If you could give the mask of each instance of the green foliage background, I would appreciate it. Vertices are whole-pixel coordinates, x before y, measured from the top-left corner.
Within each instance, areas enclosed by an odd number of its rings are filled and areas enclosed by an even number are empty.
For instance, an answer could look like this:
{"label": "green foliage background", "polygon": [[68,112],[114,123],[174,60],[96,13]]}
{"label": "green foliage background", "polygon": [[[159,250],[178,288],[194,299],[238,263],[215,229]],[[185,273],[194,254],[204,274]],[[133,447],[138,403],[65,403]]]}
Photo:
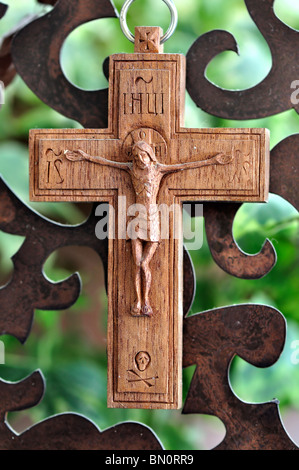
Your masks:
{"label": "green foliage background", "polygon": [[[83,284],[82,294],[75,306],[65,312],[36,311],[32,333],[23,347],[13,338],[3,336],[6,353],[4,365],[0,365],[0,376],[7,380],[19,380],[38,368],[42,369],[47,385],[47,390],[43,401],[34,409],[10,415],[10,422],[19,432],[31,424],[57,413],[69,411],[81,413],[94,421],[102,430],[119,422],[128,420],[139,421],[151,427],[159,437],[166,449],[174,450],[211,448],[221,440],[225,429],[216,418],[197,416],[182,416],[179,411],[108,410],[106,406],[106,350],[105,333],[107,305],[101,264],[91,251],[79,251],[74,261],[71,250],[60,250],[47,260],[45,271],[50,280],[58,281],[79,270]],[[251,254],[259,252],[266,238],[270,238],[277,251],[279,261],[271,273],[261,280],[251,281],[236,279],[221,271],[211,258],[205,238],[202,249],[191,253],[197,277],[196,297],[190,313],[195,313],[217,307],[248,302],[267,304],[279,309],[287,319],[288,329],[285,349],[279,361],[269,369],[258,370],[238,358],[233,361],[230,373],[231,385],[236,394],[245,401],[260,402],[279,398],[282,417],[290,409],[299,412],[299,367],[291,359],[296,352],[293,341],[299,340],[298,287],[299,283],[298,258],[298,213],[292,206],[277,196],[272,195],[268,204],[244,204],[238,213],[234,227],[235,238],[242,249]],[[267,44],[248,14],[243,0],[175,0],[179,15],[179,24],[175,33],[165,46],[165,52],[186,53],[198,36],[213,29],[223,29],[231,32],[239,43],[240,55],[229,52],[221,54],[212,61],[207,70],[207,77],[219,86],[231,89],[240,89],[254,86],[266,76],[271,67],[271,55]],[[24,202],[42,214],[56,221],[73,224],[81,223],[87,217],[88,207],[82,204],[48,203],[30,203],[28,197],[28,131],[32,128],[81,127],[77,123],[63,117],[45,105],[30,90],[18,76],[6,90],[5,103],[0,112],[0,173],[7,183]],[[101,69],[102,61],[111,53],[132,52],[133,45],[124,38],[117,19],[105,19],[92,22],[79,28],[70,35],[63,48],[61,59],[66,75],[76,85],[85,89],[95,89],[108,86]],[[186,127],[267,127],[271,132],[271,148],[290,135],[299,132],[299,117],[293,110],[267,119],[237,122],[215,118],[197,109],[186,93]],[[170,15],[162,0],[137,0],[129,10],[128,21],[131,30],[137,25],[161,25],[166,31]],[[0,22],[0,37],[5,35],[26,15],[46,13],[51,7],[40,5],[34,0],[6,0],[10,10]],[[0,233],[0,275],[2,286],[8,281],[12,272],[11,257],[22,244],[23,238]],[[276,0],[275,13],[294,29],[299,29],[299,6],[297,0]],[[187,391],[194,368],[184,370],[184,395]],[[115,0],[115,5],[119,12],[124,0]]]}

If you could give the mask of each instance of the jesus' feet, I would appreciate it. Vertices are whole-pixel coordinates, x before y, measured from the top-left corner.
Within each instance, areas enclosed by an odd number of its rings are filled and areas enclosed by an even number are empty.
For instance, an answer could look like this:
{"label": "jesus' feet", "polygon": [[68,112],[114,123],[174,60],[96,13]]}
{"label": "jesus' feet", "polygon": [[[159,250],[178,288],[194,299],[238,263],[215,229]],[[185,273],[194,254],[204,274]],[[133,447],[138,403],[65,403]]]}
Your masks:
{"label": "jesus' feet", "polygon": [[131,315],[136,316],[140,316],[141,314],[142,309],[141,304],[141,302],[137,300],[136,300],[132,306],[131,307]]}
{"label": "jesus' feet", "polygon": [[142,308],[142,314],[146,316],[151,316],[153,315],[153,311],[149,303],[147,302],[145,302]]}

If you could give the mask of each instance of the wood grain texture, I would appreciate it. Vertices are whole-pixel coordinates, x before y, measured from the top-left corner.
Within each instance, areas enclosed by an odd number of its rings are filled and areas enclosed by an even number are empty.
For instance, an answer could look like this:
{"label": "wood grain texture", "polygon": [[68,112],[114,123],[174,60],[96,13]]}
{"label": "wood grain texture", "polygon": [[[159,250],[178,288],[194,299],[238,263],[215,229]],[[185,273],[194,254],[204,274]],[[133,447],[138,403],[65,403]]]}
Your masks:
{"label": "wood grain texture", "polygon": [[[147,194],[146,214],[149,215],[149,202],[170,208],[187,201],[239,201],[262,202],[267,200],[269,181],[269,132],[263,129],[183,129],[185,85],[185,59],[182,55],[147,52],[140,53],[140,37],[149,37],[148,28],[140,29],[135,54],[117,54],[110,58],[109,108],[110,111],[108,129],[66,130],[31,130],[30,135],[30,189],[31,199],[37,201],[95,201],[108,202],[113,209],[109,213],[110,223],[108,290],[109,307],[108,328],[108,406],[113,407],[177,409],[181,406],[183,253],[182,244],[181,211],[167,211],[167,236],[162,237],[162,215],[156,240],[139,235],[137,239],[145,243],[140,261],[141,275],[146,278],[145,289],[150,286],[149,297],[152,312],[144,311],[139,315],[132,315],[132,305],[136,305],[137,284],[136,255],[132,238],[126,230],[131,219],[127,209],[142,200],[142,193]],[[134,164],[136,154],[142,160],[143,174],[136,175]],[[135,151],[136,144],[147,144],[149,152]],[[151,249],[150,264],[144,269],[142,263]],[[119,228],[125,227],[125,236],[120,236]],[[159,244],[153,250],[153,243]]]}

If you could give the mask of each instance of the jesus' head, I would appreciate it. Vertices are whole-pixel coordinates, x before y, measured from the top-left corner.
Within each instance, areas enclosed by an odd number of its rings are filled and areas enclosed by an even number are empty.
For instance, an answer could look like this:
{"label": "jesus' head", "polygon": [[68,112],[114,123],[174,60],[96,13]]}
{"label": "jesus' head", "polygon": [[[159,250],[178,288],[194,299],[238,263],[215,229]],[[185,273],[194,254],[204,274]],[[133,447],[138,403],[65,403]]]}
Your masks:
{"label": "jesus' head", "polygon": [[133,161],[140,167],[145,167],[149,165],[154,162],[156,164],[157,160],[154,152],[151,146],[145,142],[143,141],[139,141],[133,145],[132,150]]}

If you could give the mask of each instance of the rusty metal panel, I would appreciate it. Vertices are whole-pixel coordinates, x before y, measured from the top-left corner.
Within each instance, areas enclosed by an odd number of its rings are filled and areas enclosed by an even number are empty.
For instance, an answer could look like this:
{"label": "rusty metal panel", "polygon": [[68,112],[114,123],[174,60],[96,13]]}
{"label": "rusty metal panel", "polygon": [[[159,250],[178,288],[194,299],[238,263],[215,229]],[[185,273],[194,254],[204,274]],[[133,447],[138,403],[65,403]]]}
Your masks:
{"label": "rusty metal panel", "polygon": [[270,191],[271,192],[282,197],[293,205],[299,211],[299,193],[298,189],[299,185],[299,134],[295,134],[285,139],[281,142],[272,150],[271,155]]}
{"label": "rusty metal panel", "polygon": [[187,53],[187,89],[191,97],[198,107],[212,115],[231,120],[245,120],[262,118],[280,113],[293,108],[299,113],[299,105],[291,102],[291,84],[299,75],[299,33],[288,26],[278,19],[273,8],[275,0],[245,0],[248,11],[269,46],[272,57],[272,68],[266,78],[256,86],[246,90],[238,91],[225,90],[212,84],[205,76],[205,71],[210,61],[217,55],[225,51],[232,51],[238,53],[238,46],[235,39],[230,33],[220,30],[208,32],[197,39]]}
{"label": "rusty metal panel", "polygon": [[[60,113],[80,123],[85,127],[96,128],[102,128],[107,127],[108,93],[108,89],[96,91],[85,91],[78,88],[69,82],[65,76],[60,64],[60,54],[64,41],[71,32],[79,26],[93,20],[110,17],[116,17],[117,13],[109,0],[96,1],[92,0],[78,0],[71,2],[67,0],[60,0],[49,13],[34,21],[24,28],[14,37],[13,46],[13,53],[14,63],[18,72],[26,83],[36,95],[48,105]],[[36,69],[39,73],[31,73]]]}
{"label": "rusty metal panel", "polygon": [[226,430],[225,438],[216,450],[297,450],[296,446],[290,439],[285,431],[280,419],[277,401],[260,404],[243,403],[233,392],[229,382],[229,370],[232,359],[236,355],[257,367],[268,367],[274,364],[279,358],[284,347],[286,330],[285,320],[279,311],[270,307],[257,305],[240,305],[208,311],[186,318],[184,324],[184,367],[196,364],[196,368],[184,407],[183,413],[192,413],[207,414],[216,416],[224,423]]}
{"label": "rusty metal panel", "polygon": [[244,279],[258,279],[269,273],[276,263],[276,252],[271,242],[267,239],[260,253],[256,255],[249,255],[243,252],[238,246],[233,237],[233,224],[235,216],[241,205],[232,203],[214,204],[211,203],[204,206],[204,213],[206,224],[206,231],[209,247],[214,260],[224,271],[236,277]]}
{"label": "rusty metal panel", "polygon": [[0,380],[0,392],[1,396],[0,409],[1,416],[0,437],[0,450],[7,450],[162,450],[161,444],[153,432],[147,427],[137,423],[123,423],[110,428],[102,432],[89,420],[77,414],[67,413],[50,418],[39,423],[20,434],[16,434],[6,422],[6,414],[10,411],[20,411],[37,405],[43,397],[45,389],[44,379],[40,371],[36,371],[31,375],[18,383],[10,383]]}

